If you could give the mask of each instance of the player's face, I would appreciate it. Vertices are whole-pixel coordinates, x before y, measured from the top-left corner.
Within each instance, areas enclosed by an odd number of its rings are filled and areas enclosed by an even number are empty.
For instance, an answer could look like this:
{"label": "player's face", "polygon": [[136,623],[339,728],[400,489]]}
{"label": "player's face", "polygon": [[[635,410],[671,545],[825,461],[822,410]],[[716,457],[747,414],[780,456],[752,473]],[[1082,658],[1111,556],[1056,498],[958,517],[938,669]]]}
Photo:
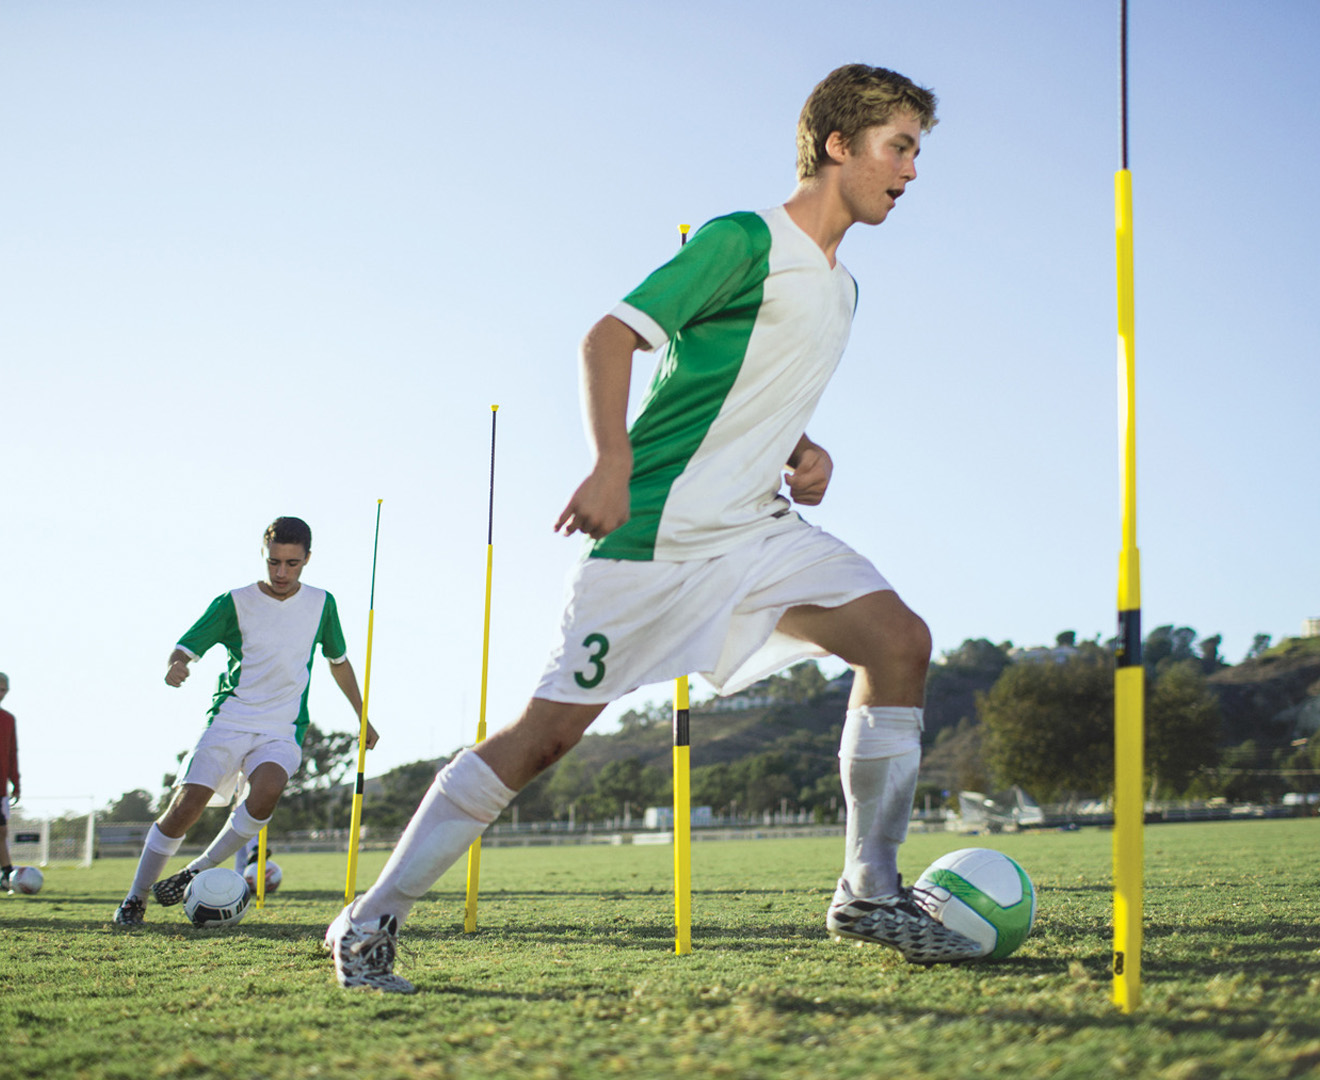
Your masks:
{"label": "player's face", "polygon": [[267,560],[268,584],[271,594],[280,598],[291,596],[299,588],[299,577],[310,556],[301,544],[272,543],[266,550]]}
{"label": "player's face", "polygon": [[9,689],[8,680],[0,678],[0,701],[2,701],[7,694]]}
{"label": "player's face", "polygon": [[842,157],[839,190],[853,221],[873,225],[883,222],[908,184],[916,178],[915,160],[920,151],[921,123],[915,115],[905,111],[899,113],[891,122],[864,129],[849,146],[841,148]]}

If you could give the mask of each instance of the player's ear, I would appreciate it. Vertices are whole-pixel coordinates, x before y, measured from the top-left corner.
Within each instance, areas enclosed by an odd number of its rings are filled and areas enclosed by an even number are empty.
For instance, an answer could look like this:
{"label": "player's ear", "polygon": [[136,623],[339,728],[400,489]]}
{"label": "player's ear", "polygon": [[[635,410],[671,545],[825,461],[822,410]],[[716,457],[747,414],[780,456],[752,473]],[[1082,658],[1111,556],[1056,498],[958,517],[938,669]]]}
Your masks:
{"label": "player's ear", "polygon": [[844,159],[846,153],[850,148],[850,141],[840,131],[833,131],[827,138],[825,146],[826,153],[832,162],[840,165]]}

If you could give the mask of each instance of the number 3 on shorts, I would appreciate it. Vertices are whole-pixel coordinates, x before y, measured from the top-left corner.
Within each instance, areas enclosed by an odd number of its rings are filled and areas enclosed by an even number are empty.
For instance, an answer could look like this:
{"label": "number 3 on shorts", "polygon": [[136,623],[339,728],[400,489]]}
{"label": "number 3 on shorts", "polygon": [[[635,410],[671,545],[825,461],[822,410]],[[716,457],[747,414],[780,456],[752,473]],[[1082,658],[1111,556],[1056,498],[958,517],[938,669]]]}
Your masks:
{"label": "number 3 on shorts", "polygon": [[574,679],[581,688],[588,689],[597,686],[603,679],[606,673],[606,668],[602,660],[609,652],[609,640],[603,635],[596,632],[587,636],[582,643],[585,648],[593,648],[597,649],[589,658],[589,662],[593,669],[591,676],[586,678],[581,672],[574,672]]}

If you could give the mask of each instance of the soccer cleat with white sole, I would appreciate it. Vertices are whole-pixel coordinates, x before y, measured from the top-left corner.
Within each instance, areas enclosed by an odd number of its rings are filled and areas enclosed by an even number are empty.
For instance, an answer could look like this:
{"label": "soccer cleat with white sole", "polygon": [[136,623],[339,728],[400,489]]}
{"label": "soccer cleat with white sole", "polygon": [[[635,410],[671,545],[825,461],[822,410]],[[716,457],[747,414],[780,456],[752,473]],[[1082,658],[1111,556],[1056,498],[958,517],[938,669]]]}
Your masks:
{"label": "soccer cleat with white sole", "polygon": [[412,983],[393,973],[397,947],[398,922],[392,915],[381,916],[375,928],[354,923],[346,906],[327,930],[326,941],[330,945],[339,984],[346,989],[375,989],[388,993],[411,994],[417,992]]}
{"label": "soccer cleat with white sole", "polygon": [[163,906],[170,906],[175,905],[182,901],[189,884],[197,875],[200,871],[188,868],[184,868],[176,874],[156,882],[151,887],[152,894],[156,901]]}
{"label": "soccer cleat with white sole", "polygon": [[926,965],[975,959],[981,956],[983,950],[979,944],[939,923],[913,899],[912,890],[903,888],[900,879],[899,890],[895,895],[880,897],[856,897],[845,879],[840,880],[827,915],[827,929],[836,937],[886,945],[896,949],[911,963]]}

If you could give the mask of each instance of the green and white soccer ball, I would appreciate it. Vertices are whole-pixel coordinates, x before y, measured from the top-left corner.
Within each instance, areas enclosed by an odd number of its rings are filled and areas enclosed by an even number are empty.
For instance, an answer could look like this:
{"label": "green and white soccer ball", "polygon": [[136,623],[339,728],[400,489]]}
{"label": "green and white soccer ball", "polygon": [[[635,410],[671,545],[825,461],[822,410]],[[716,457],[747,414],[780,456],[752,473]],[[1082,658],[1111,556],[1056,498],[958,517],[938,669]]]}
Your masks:
{"label": "green and white soccer ball", "polygon": [[982,948],[981,959],[1002,959],[1016,950],[1028,936],[1034,924],[1036,909],[1035,889],[1028,875],[1014,860],[993,849],[966,848],[949,853],[930,865],[914,885],[914,897],[935,919],[979,944]]}
{"label": "green and white soccer ball", "polygon": [[194,926],[202,928],[237,924],[248,910],[252,891],[243,876],[230,868],[214,867],[198,873],[188,885],[183,901],[185,913]]}

